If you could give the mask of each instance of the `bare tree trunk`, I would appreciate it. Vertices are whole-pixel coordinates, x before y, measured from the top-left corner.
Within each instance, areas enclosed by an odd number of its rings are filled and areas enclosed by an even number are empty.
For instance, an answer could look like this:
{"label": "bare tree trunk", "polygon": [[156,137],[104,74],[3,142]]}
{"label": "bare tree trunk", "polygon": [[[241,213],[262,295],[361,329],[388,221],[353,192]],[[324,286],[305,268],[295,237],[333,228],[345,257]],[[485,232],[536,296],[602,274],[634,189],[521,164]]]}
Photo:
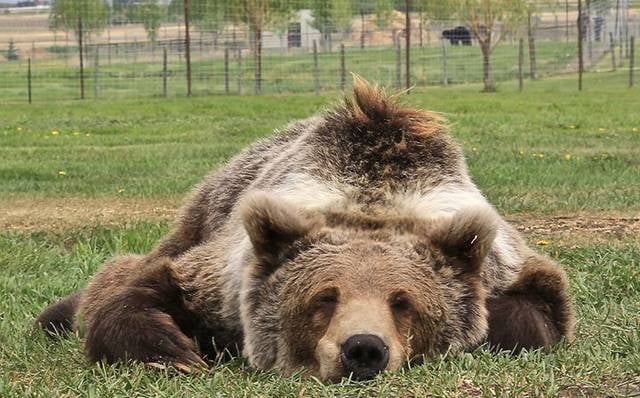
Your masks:
{"label": "bare tree trunk", "polygon": [[261,41],[262,37],[262,31],[261,27],[254,26],[254,41],[255,39],[254,48],[254,56],[255,70],[254,74],[255,78],[255,93],[260,95],[261,89],[262,74],[261,67],[261,55],[262,45]]}
{"label": "bare tree trunk", "polygon": [[491,54],[491,44],[481,43],[481,47],[483,58],[483,72],[484,92],[491,92],[495,91],[495,88],[493,80],[492,69],[490,58]]}
{"label": "bare tree trunk", "polygon": [[423,14],[424,13],[420,12],[419,19],[420,22],[419,27],[419,44],[422,49],[423,46],[423,33],[424,25]]}

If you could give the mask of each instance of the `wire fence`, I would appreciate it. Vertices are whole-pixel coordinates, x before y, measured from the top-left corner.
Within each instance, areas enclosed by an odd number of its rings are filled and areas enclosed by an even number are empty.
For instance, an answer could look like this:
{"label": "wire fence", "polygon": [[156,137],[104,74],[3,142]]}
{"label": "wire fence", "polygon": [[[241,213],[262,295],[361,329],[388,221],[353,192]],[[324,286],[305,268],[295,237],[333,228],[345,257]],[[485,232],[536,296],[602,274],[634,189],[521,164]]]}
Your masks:
{"label": "wire fence", "polygon": [[[65,11],[72,17],[61,21],[56,16],[55,0],[50,4],[0,8],[0,102],[39,101],[85,98],[125,98],[165,96],[315,92],[344,89],[349,83],[349,73],[354,72],[384,85],[402,88],[408,83],[415,86],[450,85],[483,81],[486,77],[485,63],[478,41],[466,22],[451,15],[446,18],[435,18],[415,6],[407,11],[400,6],[380,10],[372,6],[355,7],[349,0],[326,2],[277,3],[282,8],[263,14],[260,26],[251,17],[251,11],[240,7],[224,9],[217,1],[188,2],[186,15],[184,0],[168,2],[113,1],[109,3],[93,0],[101,7],[82,14]],[[573,0],[547,2],[523,18],[518,26],[509,32],[491,54],[490,62],[493,80],[498,83],[578,72],[579,35],[582,35],[584,70],[592,72],[628,68],[630,85],[638,62],[633,57],[633,37],[640,37],[640,5],[630,0],[592,1],[581,6]],[[330,18],[323,12],[322,4],[332,4]],[[498,24],[493,27],[496,36],[502,27]],[[190,25],[187,30],[185,14]]]}

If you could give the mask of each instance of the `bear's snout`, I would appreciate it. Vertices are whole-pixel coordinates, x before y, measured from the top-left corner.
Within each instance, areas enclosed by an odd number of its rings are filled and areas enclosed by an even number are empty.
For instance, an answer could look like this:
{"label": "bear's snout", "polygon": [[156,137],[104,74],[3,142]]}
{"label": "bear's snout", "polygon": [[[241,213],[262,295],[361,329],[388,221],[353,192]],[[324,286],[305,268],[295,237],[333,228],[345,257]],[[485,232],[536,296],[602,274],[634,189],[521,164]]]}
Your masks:
{"label": "bear's snout", "polygon": [[389,349],[385,344],[381,338],[371,334],[358,334],[347,339],[341,347],[340,360],[347,374],[352,374],[352,377],[359,380],[364,380],[373,378],[385,369],[389,360]]}

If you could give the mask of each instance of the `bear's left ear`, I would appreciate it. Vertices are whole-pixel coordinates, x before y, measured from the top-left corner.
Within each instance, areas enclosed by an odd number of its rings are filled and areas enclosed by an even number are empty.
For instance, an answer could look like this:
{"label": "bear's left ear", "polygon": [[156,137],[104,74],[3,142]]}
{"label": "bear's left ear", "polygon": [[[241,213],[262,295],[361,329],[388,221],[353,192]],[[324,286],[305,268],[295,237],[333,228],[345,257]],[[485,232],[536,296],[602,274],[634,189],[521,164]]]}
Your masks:
{"label": "bear's left ear", "polygon": [[243,200],[240,211],[244,226],[253,246],[255,254],[265,265],[278,266],[290,252],[291,248],[295,242],[303,238],[312,232],[321,228],[324,220],[318,215],[305,210],[284,201],[271,193],[259,191],[251,194]]}
{"label": "bear's left ear", "polygon": [[439,221],[431,230],[430,236],[433,244],[441,250],[444,255],[453,259],[461,266],[463,271],[477,271],[491,248],[497,232],[497,215],[489,208],[469,208],[458,211],[450,218]]}

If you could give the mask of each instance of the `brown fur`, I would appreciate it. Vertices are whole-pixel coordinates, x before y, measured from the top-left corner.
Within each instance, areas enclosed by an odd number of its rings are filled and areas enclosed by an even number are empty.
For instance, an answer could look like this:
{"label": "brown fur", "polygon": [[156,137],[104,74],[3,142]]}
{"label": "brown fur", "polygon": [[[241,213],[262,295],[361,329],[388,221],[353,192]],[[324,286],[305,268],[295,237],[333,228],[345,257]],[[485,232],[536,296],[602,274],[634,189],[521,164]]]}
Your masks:
{"label": "brown fur", "polygon": [[[204,179],[187,202],[171,233],[147,256],[122,256],[105,265],[81,294],[46,309],[38,322],[46,329],[69,329],[74,310],[85,323],[87,356],[94,361],[132,360],[202,366],[202,359],[224,352],[242,353],[253,367],[290,374],[302,367],[324,380],[337,380],[349,374],[342,352],[345,342],[355,335],[369,336],[364,341],[382,342],[388,356],[385,370],[395,370],[412,358],[432,358],[443,352],[471,349],[487,341],[492,348],[509,349],[548,347],[562,339],[572,339],[573,322],[566,278],[558,265],[535,253],[486,201],[471,180],[461,151],[448,134],[442,119],[435,114],[408,107],[356,77],[353,97],[331,110],[295,124],[242,152],[223,168]],[[364,369],[357,377],[371,377],[381,369]]]}

